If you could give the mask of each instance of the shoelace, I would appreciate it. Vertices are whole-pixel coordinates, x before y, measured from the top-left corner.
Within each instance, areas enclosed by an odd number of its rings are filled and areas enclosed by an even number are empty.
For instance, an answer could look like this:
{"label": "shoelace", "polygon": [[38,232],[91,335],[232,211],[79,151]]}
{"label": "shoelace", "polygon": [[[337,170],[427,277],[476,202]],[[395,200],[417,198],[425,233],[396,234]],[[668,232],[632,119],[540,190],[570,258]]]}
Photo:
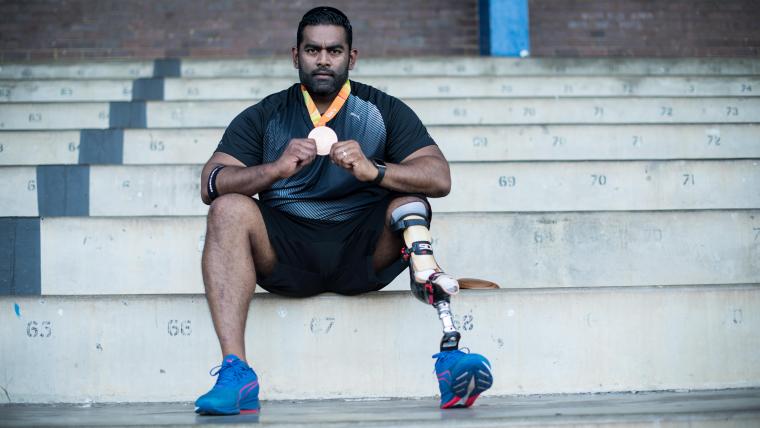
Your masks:
{"label": "shoelace", "polygon": [[447,351],[438,353],[433,355],[432,358],[436,358],[439,360],[435,362],[434,374],[436,371],[438,366],[446,364],[446,361],[456,355],[460,355],[465,353],[464,350],[466,350],[469,355],[470,351],[469,348],[462,348],[459,350]]}
{"label": "shoelace", "polygon": [[[209,373],[212,376],[219,376],[215,385],[219,386],[223,386],[236,383],[243,379],[247,371],[245,367],[241,364],[224,364],[212,368]],[[213,371],[219,369],[215,372]]]}

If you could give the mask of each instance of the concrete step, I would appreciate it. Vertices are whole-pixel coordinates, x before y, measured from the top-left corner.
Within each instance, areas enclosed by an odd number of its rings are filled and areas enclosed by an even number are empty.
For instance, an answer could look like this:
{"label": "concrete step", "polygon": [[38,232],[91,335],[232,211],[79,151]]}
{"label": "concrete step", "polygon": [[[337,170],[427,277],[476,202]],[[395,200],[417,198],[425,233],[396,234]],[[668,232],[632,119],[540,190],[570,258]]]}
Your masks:
{"label": "concrete step", "polygon": [[133,80],[122,79],[114,80],[77,79],[79,80],[7,80],[0,81],[0,102],[55,102],[62,101],[66,102],[79,101],[133,101]]}
{"label": "concrete step", "polygon": [[5,80],[14,79],[100,79],[121,78],[126,79],[154,77],[155,62],[146,60],[118,61],[75,61],[57,60],[53,62],[30,62],[8,63],[0,65],[0,78]]}
{"label": "concrete step", "polygon": [[[463,334],[462,345],[489,357],[496,382],[488,395],[736,388],[760,386],[760,335],[760,285],[692,287],[466,291],[453,299],[452,306]],[[205,299],[197,295],[175,296],[39,297],[0,297],[0,347],[24,352],[0,352],[0,382],[12,402],[111,402],[192,401],[214,383],[207,370],[221,360]],[[308,299],[286,299],[271,295],[254,297],[247,325],[248,357],[260,376],[262,399],[291,399],[369,397],[430,397],[438,393],[430,355],[437,351],[441,328],[434,312],[404,291],[349,297],[326,295]]]}
{"label": "concrete step", "polygon": [[[517,98],[552,97],[617,97],[621,96],[652,97],[673,96],[688,97],[723,96],[757,96],[760,92],[760,79],[756,76],[726,77],[580,77],[576,76],[514,77],[409,77],[402,79],[395,77],[362,77],[356,79],[402,99],[433,98]],[[286,88],[296,80],[296,75],[289,79],[252,78],[180,79],[167,79],[165,85],[165,100],[210,100],[262,98],[272,92],[274,88]]]}
{"label": "concrete step", "polygon": [[[359,80],[403,99],[424,98],[457,98],[466,97],[481,98],[588,97],[623,96],[640,97],[655,96],[703,97],[710,96],[757,96],[760,92],[760,78],[753,76],[723,77],[630,77],[553,76],[535,77],[408,77],[404,79],[390,77],[366,77]],[[298,79],[295,74],[289,78],[182,78],[119,80],[34,80],[0,81],[0,102],[40,102],[166,100],[251,100],[265,97],[277,88],[288,88]]]}
{"label": "concrete step", "polygon": [[[491,57],[487,58],[474,58],[460,57],[432,58],[371,58],[359,60],[352,74],[356,76],[483,76],[586,75],[745,75],[760,74],[760,61],[753,59],[726,58],[716,59],[607,59],[529,58],[523,59]],[[295,72],[290,59],[256,60],[218,60],[184,59],[181,65],[181,77],[238,77],[261,76],[291,76]]]}
{"label": "concrete step", "polygon": [[365,427],[553,427],[589,427],[640,428],[645,426],[702,428],[721,427],[755,427],[760,425],[760,392],[756,389],[733,389],[716,391],[656,392],[488,397],[482,396],[472,409],[443,411],[439,410],[435,399],[337,400],[268,401],[263,403],[261,414],[211,417],[195,417],[192,403],[162,403],[75,405],[9,405],[1,408],[7,417],[0,425],[9,427],[44,426],[106,427],[111,426],[211,426],[228,427],[232,424],[258,423],[279,427],[343,427],[359,425]]}
{"label": "concrete step", "polygon": [[[549,124],[718,123],[755,123],[760,117],[760,98],[720,98],[703,99],[675,98],[608,98],[552,99],[531,98],[521,99],[412,99],[407,102],[426,125],[482,125]],[[188,128],[225,127],[240,112],[252,103],[248,101],[156,101],[152,102],[70,103],[16,103],[0,105],[0,130],[33,130],[54,129],[61,130],[91,128]]]}
{"label": "concrete step", "polygon": [[[465,126],[432,126],[427,129],[439,145],[449,161],[615,160],[722,159],[760,158],[760,127],[754,124],[644,125],[629,125]],[[216,148],[224,128],[206,128],[180,129],[145,129],[62,131],[0,131],[0,165],[89,164],[201,164],[206,162]]]}
{"label": "concrete step", "polygon": [[[456,276],[488,279],[508,288],[657,286],[676,286],[686,284],[731,284],[760,283],[760,210],[732,211],[559,213],[524,214],[502,213],[479,214],[465,213],[443,213],[435,215],[432,228],[436,258],[446,270]],[[190,294],[204,292],[200,269],[200,259],[205,237],[205,217],[159,217],[103,218],[51,217],[40,219],[0,219],[0,252],[7,264],[0,269],[0,294],[55,295]],[[404,272],[383,291],[409,291],[408,273]]]}
{"label": "concrete step", "polygon": [[[720,209],[751,209],[760,207],[760,160],[712,161],[526,162],[456,163],[451,165],[453,186],[449,196],[430,200],[435,212],[479,212],[620,211]],[[94,166],[78,165],[60,166],[36,166],[0,167],[0,178],[6,185],[7,192],[0,194],[0,217],[93,216],[172,216],[205,215],[208,207],[200,201],[200,179],[201,165],[108,165]]]}
{"label": "concrete step", "polygon": [[[490,57],[431,57],[427,58],[361,58],[352,74],[358,76],[452,76],[505,75],[509,76],[560,75],[746,75],[760,74],[760,61],[754,58],[687,58],[665,59],[641,58],[527,58],[523,59]],[[4,64],[0,67],[0,79],[87,79],[173,77],[238,77],[293,76],[295,72],[290,58],[284,56],[275,58],[223,59],[162,59],[154,61],[87,61],[43,63],[26,63]]]}

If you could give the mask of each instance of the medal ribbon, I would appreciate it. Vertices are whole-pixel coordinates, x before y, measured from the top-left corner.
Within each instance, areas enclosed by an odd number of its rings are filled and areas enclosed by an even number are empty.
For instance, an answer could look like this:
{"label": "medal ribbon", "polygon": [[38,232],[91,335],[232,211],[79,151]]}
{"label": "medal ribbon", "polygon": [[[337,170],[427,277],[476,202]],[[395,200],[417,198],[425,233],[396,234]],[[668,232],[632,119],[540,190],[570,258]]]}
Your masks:
{"label": "medal ribbon", "polygon": [[309,115],[315,127],[323,126],[337,114],[345,103],[350,94],[350,83],[348,78],[345,83],[334,100],[325,112],[324,114],[320,115],[319,111],[304,85],[302,83],[301,88],[302,92]]}

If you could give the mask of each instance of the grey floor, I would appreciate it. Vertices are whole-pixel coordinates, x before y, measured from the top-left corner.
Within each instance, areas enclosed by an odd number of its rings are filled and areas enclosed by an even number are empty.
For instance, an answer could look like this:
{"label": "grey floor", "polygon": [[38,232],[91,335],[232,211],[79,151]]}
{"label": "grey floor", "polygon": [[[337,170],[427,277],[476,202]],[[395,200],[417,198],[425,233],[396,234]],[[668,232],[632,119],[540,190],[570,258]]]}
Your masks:
{"label": "grey floor", "polygon": [[499,397],[481,397],[475,406],[469,409],[439,410],[434,399],[349,400],[281,401],[263,402],[261,415],[214,416],[196,416],[191,403],[99,404],[93,405],[0,405],[0,427],[53,426],[77,427],[86,426],[134,426],[246,425],[255,423],[280,427],[318,426],[323,427],[345,427],[354,426],[377,427],[455,426],[462,427],[535,426],[578,427],[580,426],[651,427],[760,427],[760,389],[716,391],[625,393]]}

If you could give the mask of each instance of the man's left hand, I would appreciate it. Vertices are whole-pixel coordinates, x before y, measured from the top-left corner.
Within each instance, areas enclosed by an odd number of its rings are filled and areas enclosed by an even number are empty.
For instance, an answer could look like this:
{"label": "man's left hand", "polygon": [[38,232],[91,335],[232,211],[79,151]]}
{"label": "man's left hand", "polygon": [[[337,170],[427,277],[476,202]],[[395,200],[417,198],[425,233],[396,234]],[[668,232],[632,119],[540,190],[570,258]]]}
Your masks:
{"label": "man's left hand", "polygon": [[358,142],[354,140],[349,140],[345,141],[340,141],[332,145],[331,150],[329,155],[332,162],[337,165],[347,170],[356,178],[361,181],[368,182],[376,178],[378,171],[374,164],[368,159],[362,151]]}

